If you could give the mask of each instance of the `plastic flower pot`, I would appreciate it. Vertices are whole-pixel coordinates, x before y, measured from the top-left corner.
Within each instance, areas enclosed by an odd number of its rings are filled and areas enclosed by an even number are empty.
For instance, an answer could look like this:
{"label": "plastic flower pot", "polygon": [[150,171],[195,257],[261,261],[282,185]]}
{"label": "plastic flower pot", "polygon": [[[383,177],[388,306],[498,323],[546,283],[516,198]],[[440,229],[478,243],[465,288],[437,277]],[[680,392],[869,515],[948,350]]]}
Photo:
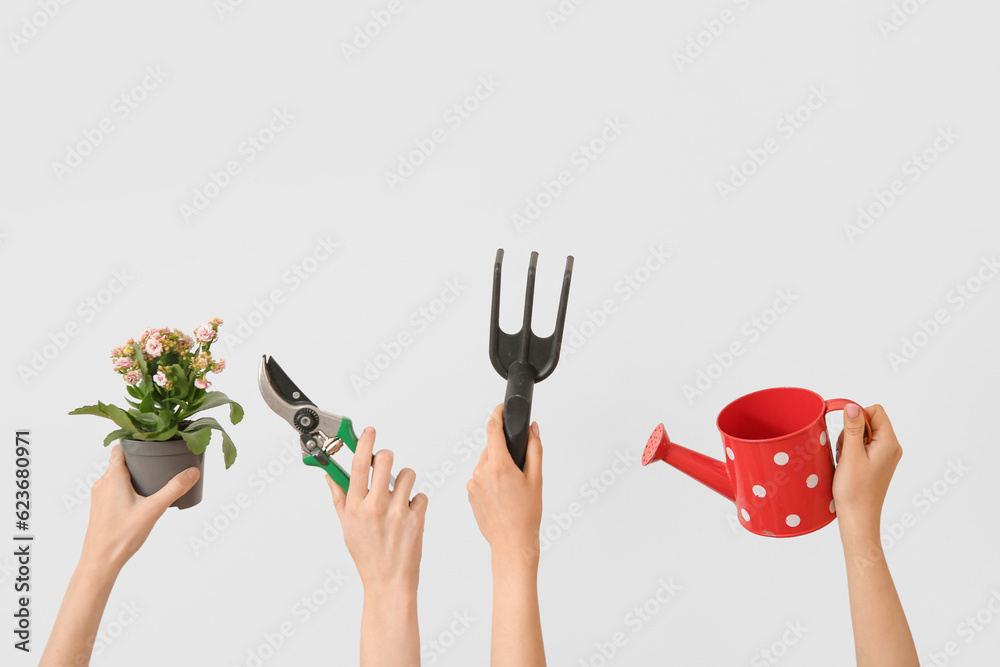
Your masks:
{"label": "plastic flower pot", "polygon": [[196,466],[200,472],[199,479],[191,489],[170,506],[182,509],[190,508],[201,502],[204,476],[204,454],[193,454],[183,439],[158,442],[121,439],[120,443],[135,491],[143,496],[150,496],[162,488],[176,475],[189,467]]}

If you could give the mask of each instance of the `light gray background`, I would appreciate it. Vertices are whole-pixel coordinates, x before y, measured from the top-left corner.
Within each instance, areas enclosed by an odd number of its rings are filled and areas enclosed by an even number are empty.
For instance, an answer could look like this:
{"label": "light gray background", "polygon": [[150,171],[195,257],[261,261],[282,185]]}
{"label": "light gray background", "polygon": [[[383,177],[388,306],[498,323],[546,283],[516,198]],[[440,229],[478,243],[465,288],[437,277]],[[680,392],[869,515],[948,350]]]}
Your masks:
{"label": "light gray background", "polygon": [[[960,310],[948,295],[999,250],[995,203],[998,126],[996,3],[843,2],[819,8],[794,2],[587,2],[553,28],[546,16],[558,3],[409,2],[351,63],[340,48],[387,3],[244,2],[222,16],[210,0],[155,6],[124,2],[69,3],[44,22],[37,1],[15,0],[4,8],[0,262],[4,313],[3,432],[33,431],[34,653],[27,657],[4,645],[4,665],[36,664],[79,550],[87,519],[86,488],[106,461],[103,421],[65,416],[81,403],[121,401],[124,389],[105,358],[109,349],[149,325],[192,329],[215,315],[228,335],[254,323],[244,341],[217,346],[229,365],[215,386],[243,403],[248,416],[231,430],[240,458],[225,472],[217,441],[208,452],[205,500],[195,510],[168,512],[118,581],[102,625],[107,641],[95,665],[242,665],[286,621],[295,631],[263,665],[356,664],[362,592],[321,475],[280,458],[294,436],[260,401],[254,380],[261,353],[273,354],[320,406],[378,427],[378,442],[432,486],[421,573],[420,618],[426,666],[487,664],[491,592],[488,547],[479,535],[463,489],[482,442],[482,424],[505,390],[487,358],[491,268],[496,247],[507,249],[503,323],[516,329],[529,250],[540,251],[536,329],[550,330],[565,255],[577,257],[567,327],[591,335],[564,355],[554,376],[536,388],[535,410],[545,445],[545,530],[556,536],[542,557],[540,597],[550,665],[602,664],[596,645],[623,631],[627,640],[608,665],[842,665],[854,660],[844,570],[836,526],[794,540],[765,540],[738,528],[732,505],[666,465],[642,469],[637,460],[649,432],[662,420],[676,441],[719,456],[714,416],[731,399],[758,388],[787,384],[885,406],[906,451],[885,503],[884,524],[911,524],[886,542],[889,561],[923,660],[955,640],[954,665],[991,665],[1000,650],[1000,619],[971,634],[959,628],[999,591],[995,427],[999,281],[988,282]],[[447,139],[402,185],[390,191],[383,174],[440,126]],[[510,218],[565,168],[574,181],[534,223],[518,232]],[[187,222],[178,210],[231,159],[243,169],[206,210]],[[910,362],[894,370],[888,358],[939,308],[950,318]],[[771,137],[779,149],[725,202],[716,186]],[[52,167],[107,116],[115,129],[62,181]],[[693,402],[681,390],[736,340],[747,350]],[[898,178],[905,192],[853,243],[843,229]],[[360,393],[349,380],[403,331],[414,341]],[[277,107],[295,117],[252,162],[238,148],[265,125]],[[791,290],[797,300],[756,342],[740,330],[769,307],[778,290]],[[168,74],[125,119],[115,114],[114,100],[142,82],[147,66]],[[599,135],[608,118],[627,126],[582,173],[573,153]],[[500,84],[457,129],[443,115],[476,90],[480,76]],[[905,166],[949,129],[957,138],[915,182]],[[410,316],[437,299],[450,280],[461,286],[458,298],[422,331]],[[285,275],[312,255],[320,237],[340,245],[299,287]],[[814,87],[831,96],[790,136],[775,124],[808,100]],[[320,588],[331,570],[348,578],[307,620],[294,605]],[[251,500],[206,549],[190,546],[242,493]],[[663,579],[681,589],[641,625],[628,614],[657,595]],[[680,69],[673,58],[701,34],[703,53]],[[0,605],[6,619],[14,598],[6,556]],[[5,502],[11,502],[12,455],[0,456]],[[583,327],[608,298],[617,310],[599,327]],[[671,254],[664,267],[644,273],[651,246]],[[284,299],[267,318],[253,314],[275,289]],[[615,285],[631,274],[649,279],[630,297]],[[26,43],[12,44],[27,20],[46,23]],[[51,356],[37,375],[21,378],[36,351]],[[120,294],[103,293],[117,270],[131,277]],[[712,40],[707,28],[725,9],[731,22]],[[807,628],[794,645],[782,644],[788,623]],[[603,472],[611,484],[597,495],[584,487]],[[909,18],[886,34],[896,5]],[[46,349],[72,323],[80,334]],[[775,644],[781,659],[769,664],[759,652]],[[561,529],[572,502],[583,512]],[[918,497],[937,483],[933,504]],[[104,299],[99,313],[79,304]]]}

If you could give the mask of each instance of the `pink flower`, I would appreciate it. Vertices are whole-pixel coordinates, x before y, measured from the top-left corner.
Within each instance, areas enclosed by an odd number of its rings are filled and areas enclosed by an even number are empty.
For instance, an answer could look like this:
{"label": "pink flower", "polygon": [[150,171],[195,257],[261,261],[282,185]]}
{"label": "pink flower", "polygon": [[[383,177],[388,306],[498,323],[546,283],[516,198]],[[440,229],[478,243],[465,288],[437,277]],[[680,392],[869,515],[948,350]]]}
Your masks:
{"label": "pink flower", "polygon": [[134,385],[141,379],[141,372],[137,369],[125,373],[124,380],[127,384]]}
{"label": "pink flower", "polygon": [[223,324],[223,320],[218,317],[214,317],[209,320],[208,324],[211,325],[216,328],[220,325]]}
{"label": "pink flower", "polygon": [[212,342],[216,337],[216,332],[211,325],[207,324],[197,328],[194,333],[197,339],[203,342]]}
{"label": "pink flower", "polygon": [[111,351],[111,355],[110,355],[112,358],[122,356],[123,352],[123,348],[122,346],[118,346],[118,347],[112,349]]}
{"label": "pink flower", "polygon": [[120,357],[114,361],[114,367],[117,369],[131,368],[134,362],[131,358],[127,357]]}
{"label": "pink flower", "polygon": [[163,353],[163,346],[161,338],[158,336],[153,336],[146,341],[145,348],[145,352],[152,357],[156,357]]}
{"label": "pink flower", "polygon": [[143,340],[149,337],[154,331],[153,329],[149,328],[145,328],[140,334],[140,340]]}
{"label": "pink flower", "polygon": [[163,371],[158,371],[154,377],[154,382],[158,385],[162,387],[166,385],[168,380]]}
{"label": "pink flower", "polygon": [[202,389],[208,389],[212,383],[203,378],[198,378],[194,380],[194,384],[197,388]]}
{"label": "pink flower", "polygon": [[212,372],[217,374],[222,372],[225,368],[226,363],[224,359],[221,359],[213,363]]}

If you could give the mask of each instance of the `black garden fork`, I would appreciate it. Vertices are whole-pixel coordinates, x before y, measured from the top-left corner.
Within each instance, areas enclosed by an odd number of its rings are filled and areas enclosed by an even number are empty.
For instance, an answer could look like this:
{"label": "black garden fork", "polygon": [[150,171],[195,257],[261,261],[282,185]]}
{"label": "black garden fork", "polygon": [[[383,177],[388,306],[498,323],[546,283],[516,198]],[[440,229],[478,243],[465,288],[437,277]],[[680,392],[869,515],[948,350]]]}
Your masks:
{"label": "black garden fork", "polygon": [[559,359],[574,259],[567,256],[555,328],[551,336],[542,338],[534,334],[531,329],[535,276],[538,253],[532,251],[529,264],[522,327],[517,334],[508,334],[501,330],[499,323],[500,298],[503,249],[498,249],[495,260],[491,318],[490,347],[490,358],[494,368],[507,382],[503,414],[503,426],[508,449],[514,461],[520,469],[524,469],[530,421],[531,406],[534,384],[543,380],[553,372]]}

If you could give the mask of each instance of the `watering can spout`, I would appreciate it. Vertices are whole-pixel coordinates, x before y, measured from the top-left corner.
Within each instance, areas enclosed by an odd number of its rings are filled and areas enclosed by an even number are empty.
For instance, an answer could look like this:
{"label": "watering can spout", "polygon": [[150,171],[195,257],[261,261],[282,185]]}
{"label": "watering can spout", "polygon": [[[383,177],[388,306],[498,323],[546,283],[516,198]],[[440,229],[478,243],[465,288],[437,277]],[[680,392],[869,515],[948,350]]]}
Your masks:
{"label": "watering can spout", "polygon": [[732,501],[735,500],[733,486],[725,464],[719,461],[671,442],[662,423],[659,424],[650,437],[643,452],[642,462],[644,466],[654,461],[662,461],[676,468]]}

